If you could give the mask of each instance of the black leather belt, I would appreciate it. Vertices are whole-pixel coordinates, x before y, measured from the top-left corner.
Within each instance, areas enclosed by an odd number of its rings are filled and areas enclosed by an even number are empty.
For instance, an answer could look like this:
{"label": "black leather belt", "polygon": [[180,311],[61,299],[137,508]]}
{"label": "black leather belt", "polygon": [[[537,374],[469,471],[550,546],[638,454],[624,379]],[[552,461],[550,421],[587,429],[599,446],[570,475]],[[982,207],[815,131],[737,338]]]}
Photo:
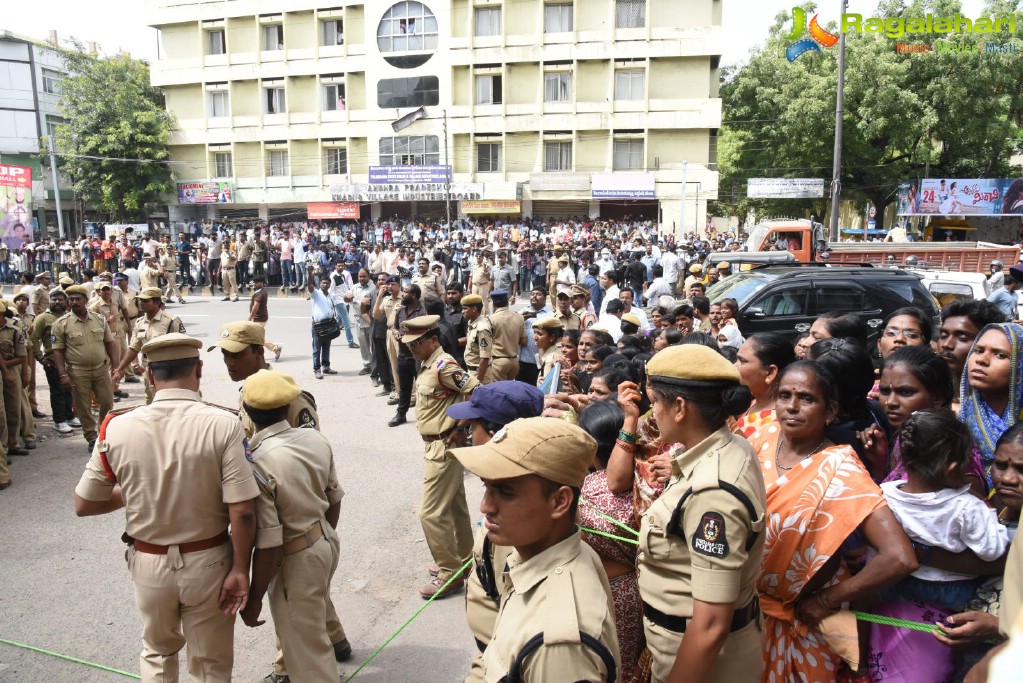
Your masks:
{"label": "black leather belt", "polygon": [[487,644],[480,640],[479,638],[475,638],[476,645],[479,652],[482,653],[486,650]]}
{"label": "black leather belt", "polygon": [[518,358],[517,354],[516,356],[494,356],[491,358],[496,359],[516,359]]}
{"label": "black leather belt", "polygon": [[[643,613],[646,618],[657,625],[677,633],[685,633],[690,618],[665,614],[643,601]],[[734,611],[729,631],[731,633],[740,630],[758,618],[760,611],[759,599],[756,595],[746,606]]]}

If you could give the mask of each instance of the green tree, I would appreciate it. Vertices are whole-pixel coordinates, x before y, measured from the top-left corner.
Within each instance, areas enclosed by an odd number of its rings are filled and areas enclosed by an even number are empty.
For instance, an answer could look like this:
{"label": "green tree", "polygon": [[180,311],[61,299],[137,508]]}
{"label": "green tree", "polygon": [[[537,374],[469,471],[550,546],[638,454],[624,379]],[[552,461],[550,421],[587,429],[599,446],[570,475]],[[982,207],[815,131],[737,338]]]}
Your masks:
{"label": "green tree", "polygon": [[[845,105],[843,119],[842,198],[873,201],[880,215],[895,200],[898,181],[922,177],[928,168],[932,176],[1003,177],[1010,172],[1009,159],[1020,147],[1020,119],[1023,114],[1023,76],[1018,55],[981,53],[976,49],[987,41],[1008,42],[1021,36],[1008,34],[889,35],[851,32],[847,34]],[[742,214],[751,207],[763,212],[794,213],[813,210],[823,215],[829,200],[746,200],[746,180],[751,177],[819,177],[830,183],[833,153],[835,96],[837,87],[837,47],[807,54],[789,64],[784,53],[791,29],[791,14],[780,12],[764,44],[753,51],[748,62],[723,74],[723,115],[719,159],[721,175],[718,210]],[[883,0],[876,16],[890,18],[954,15],[961,10],[958,0]],[[936,44],[940,42],[972,51],[923,54],[898,53],[897,43]],[[1009,16],[1020,3],[1010,0],[994,0],[985,8],[984,15]],[[803,3],[809,18],[815,14],[815,2]],[[827,28],[837,33],[834,22]]]}
{"label": "green tree", "polygon": [[60,50],[68,72],[61,81],[62,110],[66,123],[57,127],[56,146],[61,170],[81,197],[118,220],[144,219],[148,210],[166,203],[162,198],[174,191],[167,145],[173,123],[172,116],[165,110],[162,92],[150,85],[149,66],[144,62],[125,55],[98,57],[88,54],[78,42],[69,49]]}

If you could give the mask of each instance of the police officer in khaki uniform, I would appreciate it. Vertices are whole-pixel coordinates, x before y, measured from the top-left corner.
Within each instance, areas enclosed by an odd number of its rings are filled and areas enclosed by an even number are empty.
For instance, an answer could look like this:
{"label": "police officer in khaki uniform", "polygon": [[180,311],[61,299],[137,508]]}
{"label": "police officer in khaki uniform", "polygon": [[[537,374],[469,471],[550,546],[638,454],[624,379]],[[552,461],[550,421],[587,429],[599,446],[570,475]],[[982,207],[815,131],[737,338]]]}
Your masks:
{"label": "police officer in khaki uniform", "polygon": [[0,302],[0,368],[2,368],[4,413],[7,433],[6,443],[8,455],[29,455],[29,450],[19,446],[19,436],[21,431],[22,411],[22,375],[27,354],[25,339],[15,315],[15,310]]}
{"label": "police officer in khaki uniform", "polygon": [[[477,648],[466,683],[483,681],[483,653],[492,638],[500,604],[507,592],[508,584],[505,572],[508,558],[513,548],[494,544],[488,537],[486,528],[480,525],[474,539],[473,552],[474,564],[466,576],[466,614],[467,622],[476,642]],[[544,394],[538,389],[519,381],[503,381],[480,386],[468,402],[457,403],[447,409],[448,416],[457,419],[469,429],[473,444],[477,446],[487,443],[497,431],[516,419],[540,416],[544,407]]]}
{"label": "police officer in khaki uniform", "polygon": [[493,342],[492,361],[487,372],[486,383],[490,382],[515,379],[518,373],[519,362],[518,360],[519,348],[526,343],[524,320],[521,314],[511,311],[509,307],[509,292],[505,290],[496,290],[491,293],[491,298],[495,311],[488,317],[493,331]]}
{"label": "police officer in khaki uniform", "polygon": [[323,614],[335,611],[329,596],[331,579],[337,567],[340,543],[336,531],[343,491],[338,484],[330,442],[314,429],[296,429],[286,421],[291,404],[303,393],[292,377],[276,371],[262,369],[246,379],[242,391],[243,410],[258,430],[249,440],[250,459],[261,491],[256,503],[258,529],[253,564],[253,581],[247,605],[241,614],[246,624],[253,627],[264,623],[258,620],[263,596],[269,587],[271,612],[287,673],[268,676],[271,681],[331,681],[337,677],[336,648],[324,627]]}
{"label": "police officer in khaki uniform", "polygon": [[[144,315],[136,321],[127,351],[113,373],[113,382],[119,382],[128,367],[137,360],[142,349],[145,344],[162,335],[173,333],[186,334],[185,327],[178,317],[167,314],[164,307],[161,291],[157,288],[146,288],[139,294],[138,301]],[[144,375],[147,403],[152,403],[154,390],[145,372],[146,360],[144,356],[141,361],[135,368],[135,372]]]}
{"label": "police officer in khaki uniform", "polygon": [[463,297],[460,301],[464,318],[467,322],[467,333],[464,357],[468,371],[482,383],[490,366],[493,350],[493,331],[488,318],[482,314],[484,300],[478,294],[471,294]]}
{"label": "police officer in khaki uniform", "polygon": [[35,282],[36,286],[33,292],[32,305],[31,307],[33,314],[38,315],[45,311],[49,306],[49,291],[51,287],[51,278],[49,272],[41,272],[35,278]]}
{"label": "police officer in khaki uniform", "polygon": [[97,438],[97,423],[91,412],[91,401],[94,394],[99,408],[99,420],[103,421],[113,405],[113,391],[111,368],[117,366],[119,359],[117,345],[106,321],[100,316],[87,310],[86,303],[89,292],[83,285],[74,285],[67,288],[70,311],[52,324],[51,333],[53,359],[62,385],[72,390],[74,400],[75,412],[82,425],[90,453]]}
{"label": "police officer in khaki uniform", "polygon": [[[87,307],[89,311],[96,313],[105,319],[118,346],[119,356],[123,362],[127,351],[126,332],[122,313],[113,299],[113,287],[111,283],[101,279],[94,291],[94,296],[89,302]],[[113,379],[114,399],[127,398],[128,394],[120,390],[119,386],[121,377]]]}
{"label": "police officer in khaki uniform", "polygon": [[159,289],[160,270],[155,256],[146,256],[139,270],[140,286],[143,290],[151,288]]}
{"label": "police officer in khaki uniform", "polygon": [[557,299],[557,309],[554,316],[560,321],[564,330],[578,330],[582,328],[582,323],[581,319],[572,308],[571,292],[558,292]]}
{"label": "police officer in khaki uniform", "polygon": [[[746,410],[751,399],[734,366],[713,350],[696,344],[663,349],[649,361],[647,392],[664,443],[685,443],[675,456],[672,475],[662,495],[651,506],[641,520],[639,555],[639,586],[644,609],[644,632],[652,657],[652,681],[662,681],[684,673],[687,680],[732,683],[760,681],[764,663],[756,585],[762,558],[766,502],[763,478],[749,442],[730,432],[725,420]],[[637,404],[640,397],[631,382],[619,386],[620,404]],[[639,410],[626,410],[626,435]]]}
{"label": "police officer in khaki uniform", "polygon": [[160,261],[161,273],[167,281],[165,292],[168,301],[172,301],[176,298],[179,303],[185,303],[181,292],[177,285],[177,274],[178,262],[175,256],[175,250],[172,245],[168,244],[160,252]]}
{"label": "police officer in khaki uniform", "polygon": [[427,315],[405,320],[402,325],[402,341],[421,365],[417,378],[417,401],[416,414],[417,428],[425,445],[425,468],[423,489],[419,515],[429,549],[438,569],[437,576],[420,590],[422,598],[445,597],[461,589],[464,582],[462,576],[455,580],[441,593],[441,586],[454,576],[470,556],[472,549],[472,533],[464,487],[462,467],[447,455],[448,447],[465,443],[465,432],[457,428],[457,421],[447,415],[446,408],[465,399],[478,385],[478,380],[460,367],[453,357],[443,352],[439,337],[439,315]]}
{"label": "police officer in khaki uniform", "polygon": [[477,253],[476,258],[476,262],[472,268],[469,281],[470,287],[470,293],[480,296],[486,306],[490,298],[492,285],[491,270],[492,264],[489,260],[488,254],[492,256],[492,251],[485,249]]}
{"label": "police officer in khaki uniform", "polygon": [[411,283],[419,286],[421,291],[421,298],[425,299],[429,297],[437,298],[443,302],[444,298],[444,288],[443,283],[440,277],[429,270],[429,259],[422,257],[417,262],[418,269],[417,273],[411,278]]}
{"label": "police officer in khaki uniform", "polygon": [[[561,319],[550,317],[533,322],[532,328],[538,351],[537,352],[536,363],[539,370],[537,386],[541,386],[559,358],[561,353],[561,342],[564,332]],[[541,345],[542,340],[544,344],[545,350]]]}
{"label": "police officer in khaki uniform", "polygon": [[20,400],[21,419],[20,424],[20,433],[26,449],[31,450],[37,448],[35,418],[47,417],[38,410],[35,394],[35,358],[34,346],[29,342],[36,316],[31,311],[28,295],[20,292],[13,300],[16,307],[16,318],[26,349],[26,357],[19,371],[22,385]]}
{"label": "police officer in khaki uniform", "polygon": [[79,516],[103,514],[125,508],[127,536],[132,539],[126,555],[143,624],[141,667],[142,681],[178,681],[178,654],[186,645],[190,680],[231,681],[235,615],[247,602],[249,561],[256,530],[255,498],[260,494],[245,454],[242,429],[235,415],[221,408],[202,403],[198,395],[202,365],[198,358],[201,341],[175,332],[153,340],[142,348],[149,361],[147,371],[157,391],[153,404],[113,415],[103,426],[103,436],[75,490],[75,510]]}
{"label": "police officer in khaki uniform", "polygon": [[222,290],[225,295],[221,301],[238,301],[238,296],[239,292],[236,269],[238,261],[237,253],[234,248],[229,248],[225,246],[223,250],[223,257],[221,270],[222,280]]}
{"label": "police officer in khaki uniform", "polygon": [[508,557],[506,579],[510,583],[500,608],[493,636],[483,655],[485,681],[494,682],[507,678],[527,682],[566,681],[616,681],[621,667],[610,587],[598,555],[582,539],[576,521],[579,491],[596,454],[596,442],[579,427],[557,419],[534,417],[516,420],[499,430],[486,445],[452,450],[451,455],[484,481],[485,493],[479,509],[484,513],[488,537],[493,543],[516,548]]}

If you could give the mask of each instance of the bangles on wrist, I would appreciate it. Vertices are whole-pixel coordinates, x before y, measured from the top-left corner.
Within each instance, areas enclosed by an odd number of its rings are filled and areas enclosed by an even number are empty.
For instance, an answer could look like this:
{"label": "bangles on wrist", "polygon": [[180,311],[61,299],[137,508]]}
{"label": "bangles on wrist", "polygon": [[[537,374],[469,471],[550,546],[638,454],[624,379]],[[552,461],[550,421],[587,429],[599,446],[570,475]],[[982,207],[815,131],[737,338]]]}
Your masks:
{"label": "bangles on wrist", "polygon": [[628,431],[623,429],[619,433],[617,439],[629,444],[637,444],[640,438],[640,435],[636,433]]}
{"label": "bangles on wrist", "polygon": [[626,442],[619,438],[620,439],[616,439],[615,446],[629,453],[634,453],[636,449],[636,444]]}

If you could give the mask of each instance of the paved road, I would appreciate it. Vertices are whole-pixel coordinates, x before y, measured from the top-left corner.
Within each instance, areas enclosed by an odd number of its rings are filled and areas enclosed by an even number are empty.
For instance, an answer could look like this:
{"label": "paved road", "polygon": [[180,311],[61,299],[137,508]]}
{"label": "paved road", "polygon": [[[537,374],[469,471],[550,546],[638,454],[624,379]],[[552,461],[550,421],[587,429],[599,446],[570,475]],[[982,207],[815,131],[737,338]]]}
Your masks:
{"label": "paved road", "polygon": [[[412,423],[391,429],[385,425],[393,412],[365,377],[356,376],[362,365],[358,350],[348,349],[343,336],[334,342],[332,365],[341,374],[316,381],[312,374],[308,301],[270,298],[269,337],[285,347],[276,368],[289,373],[317,397],[323,433],[332,441],[340,481],[345,491],[339,528],[343,548],[331,593],[355,652],[352,660],[338,668],[347,677],[423,603],[416,591],[428,579],[425,568],[431,560],[417,517],[422,473],[422,443]],[[137,673],[141,627],[123,557],[123,513],[80,519],[73,514],[73,490],[89,456],[81,434],[58,437],[49,418],[39,423],[40,447],[29,456],[14,458],[11,468],[14,486],[0,493],[0,577],[0,637]],[[464,600],[462,595],[435,602],[358,675],[357,681],[456,681],[464,677],[475,645],[464,622]],[[0,644],[0,681],[125,681],[123,676]],[[234,676],[236,681],[258,681],[271,670],[274,634],[265,604],[266,625],[252,630],[237,620]],[[244,318],[247,304],[192,297],[187,305],[172,304],[168,311],[181,317],[189,333],[208,341],[216,338],[221,323]],[[238,386],[231,382],[218,352],[204,354],[202,389],[206,400],[236,408]],[[483,487],[469,474],[466,479],[470,510],[477,510]],[[120,405],[144,401],[141,384],[123,385],[132,396]],[[39,398],[43,412],[49,413],[47,388],[40,372]]]}

